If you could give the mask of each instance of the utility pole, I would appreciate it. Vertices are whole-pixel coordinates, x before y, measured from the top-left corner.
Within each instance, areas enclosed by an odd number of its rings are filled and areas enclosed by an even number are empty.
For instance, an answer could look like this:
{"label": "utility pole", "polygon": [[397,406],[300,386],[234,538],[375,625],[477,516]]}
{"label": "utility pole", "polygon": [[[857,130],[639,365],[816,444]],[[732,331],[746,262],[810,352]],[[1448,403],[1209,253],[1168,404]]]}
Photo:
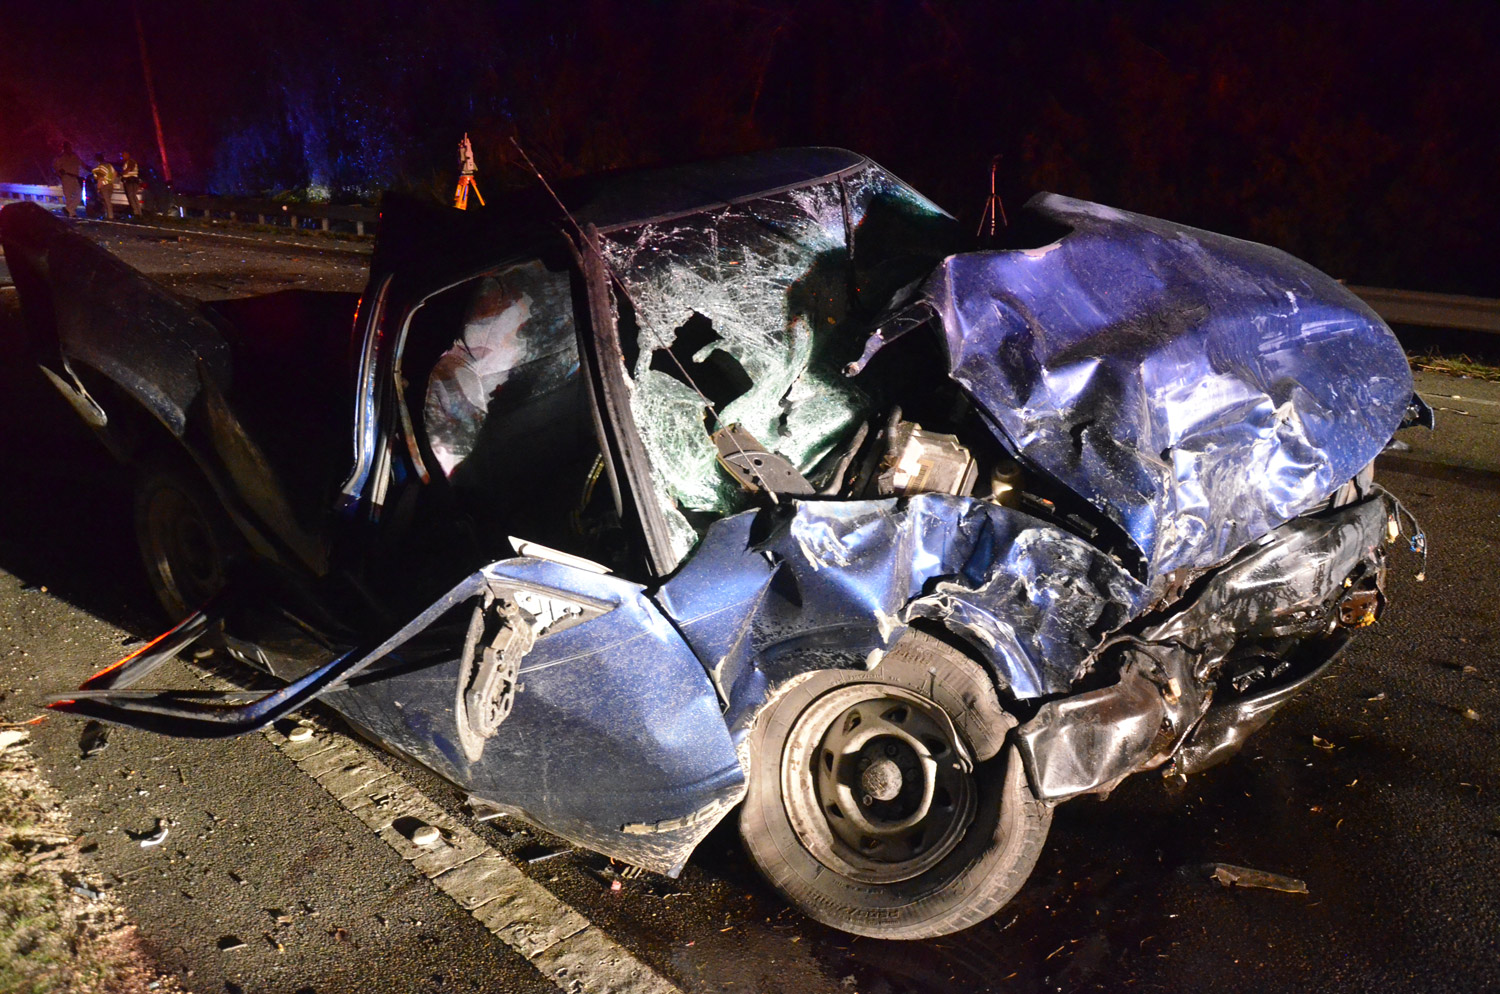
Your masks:
{"label": "utility pole", "polygon": [[135,26],[143,69],[145,85],[152,114],[165,185],[170,188],[172,181],[164,140],[162,127],[158,110],[139,8],[139,0],[132,0],[132,5]]}

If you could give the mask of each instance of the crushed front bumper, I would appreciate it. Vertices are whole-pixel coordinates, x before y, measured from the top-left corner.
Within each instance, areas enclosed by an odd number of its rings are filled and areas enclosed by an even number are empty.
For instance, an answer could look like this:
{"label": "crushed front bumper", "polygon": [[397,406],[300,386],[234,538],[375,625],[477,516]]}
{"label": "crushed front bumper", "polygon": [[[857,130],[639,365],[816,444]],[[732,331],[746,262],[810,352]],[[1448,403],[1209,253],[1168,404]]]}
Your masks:
{"label": "crushed front bumper", "polygon": [[[1298,518],[1276,529],[1221,568],[1205,576],[1164,616],[1149,616],[1110,643],[1110,652],[1119,652],[1119,681],[1111,686],[1051,701],[1015,733],[1035,794],[1044,800],[1059,801],[1085,793],[1107,793],[1129,774],[1174,760],[1173,772],[1198,772],[1226,759],[1282,705],[1326,669],[1348,638],[1348,629],[1368,624],[1384,605],[1385,548],[1396,533],[1397,504],[1378,487],[1369,497],[1322,514]],[[1286,675],[1246,696],[1222,693],[1224,661],[1246,646],[1294,646]]]}

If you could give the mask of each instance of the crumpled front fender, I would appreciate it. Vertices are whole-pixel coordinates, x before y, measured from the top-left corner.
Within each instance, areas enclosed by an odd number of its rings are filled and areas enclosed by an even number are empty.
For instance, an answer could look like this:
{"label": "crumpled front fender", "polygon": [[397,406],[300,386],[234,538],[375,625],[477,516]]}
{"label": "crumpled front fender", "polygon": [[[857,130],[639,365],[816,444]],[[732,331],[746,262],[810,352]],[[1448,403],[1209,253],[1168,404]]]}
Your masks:
{"label": "crumpled front fender", "polygon": [[[1346,638],[1333,605],[1350,588],[1349,580],[1369,570],[1379,577],[1395,514],[1390,498],[1379,491],[1370,498],[1318,517],[1305,517],[1286,524],[1215,573],[1165,617],[1129,636],[1117,684],[1047,703],[1015,734],[1035,792],[1045,800],[1058,801],[1089,792],[1108,792],[1126,776],[1185,752],[1179,772],[1196,772],[1227,758],[1341,648]],[[1288,676],[1246,698],[1215,702],[1214,693],[1218,667],[1237,642],[1250,638],[1306,638],[1308,646],[1306,665],[1291,667]]]}
{"label": "crumpled front fender", "polygon": [[857,370],[889,340],[935,316],[940,324],[951,377],[972,396],[1002,443],[1025,464],[1065,484],[1123,529],[1142,554],[1147,582],[1179,568],[1209,568],[1274,528],[1315,508],[1377,455],[1401,423],[1414,394],[1405,355],[1391,331],[1367,305],[1329,276],[1275,248],[1048,193],[1035,198],[1028,208],[1073,230],[1052,244],[1029,250],[966,253],[949,257],[869,341]]}
{"label": "crumpled front fender", "polygon": [[731,727],[742,728],[779,684],[811,669],[872,667],[912,623],[922,618],[942,625],[966,639],[1011,697],[1026,698],[1066,692],[1087,667],[1091,652],[1114,630],[1138,614],[1147,604],[1150,592],[1105,554],[1071,532],[1012,508],[973,498],[926,494],[906,499],[789,502],[775,508],[732,516],[713,524],[691,560],[656,596],[710,672],[728,706]]}

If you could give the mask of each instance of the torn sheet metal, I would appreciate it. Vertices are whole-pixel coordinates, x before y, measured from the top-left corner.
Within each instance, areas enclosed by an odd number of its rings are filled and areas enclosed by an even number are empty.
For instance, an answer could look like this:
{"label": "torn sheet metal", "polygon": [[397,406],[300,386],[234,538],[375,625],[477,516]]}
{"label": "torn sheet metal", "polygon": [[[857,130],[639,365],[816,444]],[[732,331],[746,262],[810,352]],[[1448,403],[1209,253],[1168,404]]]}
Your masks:
{"label": "torn sheet metal", "polygon": [[[583,846],[659,872],[676,873],[703,835],[744,794],[745,778],[721,716],[719,700],[700,662],[640,586],[620,579],[539,559],[519,558],[485,567],[472,594],[388,656],[384,665],[323,698],[360,727],[468,790]],[[507,692],[501,670],[514,663],[512,686]],[[495,665],[485,672],[485,648],[492,648]]]}
{"label": "torn sheet metal", "polygon": [[[1074,229],[1055,243],[1033,250],[960,254],[946,259],[920,290],[918,309],[937,315],[941,323],[952,375],[979,404],[1003,441],[1026,463],[1062,481],[1119,524],[1143,553],[1148,581],[1180,568],[1212,566],[1282,523],[1312,509],[1378,454],[1402,420],[1412,396],[1412,378],[1400,345],[1374,312],[1334,280],[1280,250],[1049,193],[1032,200],[1031,210]],[[910,309],[869,341],[862,362],[915,320]]]}
{"label": "torn sheet metal", "polygon": [[[6,208],[1,234],[23,290],[23,304],[29,311],[45,309],[46,315],[27,316],[36,325],[55,329],[64,353],[74,366],[100,371],[131,394],[175,435],[183,436],[204,375],[228,385],[232,366],[229,346],[209,318],[37,204],[16,204]],[[35,287],[21,278],[32,273],[45,274]]]}
{"label": "torn sheet metal", "polygon": [[[192,305],[147,277],[72,226],[35,204],[14,204],[4,210],[0,233],[21,285],[28,320],[38,337],[54,337],[58,354],[42,356],[46,375],[119,458],[133,459],[137,424],[127,417],[112,422],[104,406],[117,394],[91,396],[85,386],[107,380],[179,441],[257,547],[322,573],[327,565],[326,543],[315,532],[322,519],[321,495],[311,487],[289,486],[288,465],[317,467],[310,475],[320,476],[323,464],[306,451],[321,426],[311,411],[302,411],[297,453],[288,461],[267,458],[279,440],[275,431],[251,431],[257,409],[279,401],[280,379],[261,380],[259,368],[217,309]],[[320,383],[320,394],[337,393]]]}
{"label": "torn sheet metal", "polygon": [[1264,727],[1281,708],[1331,667],[1344,647],[1345,640],[1338,640],[1328,647],[1313,666],[1301,668],[1295,677],[1253,694],[1216,704],[1210,708],[1175,755],[1170,770],[1186,776],[1199,773],[1223,762],[1238,753],[1250,736]]}
{"label": "torn sheet metal", "polygon": [[[1208,723],[1215,677],[1226,655],[1241,641],[1334,635],[1339,627],[1337,602],[1346,590],[1345,580],[1383,568],[1385,543],[1392,509],[1382,492],[1319,517],[1303,517],[1280,527],[1213,575],[1176,610],[1133,635],[1118,684],[1046,704],[1017,733],[1018,744],[1038,796],[1052,801],[1111,788],[1130,773],[1166,760],[1200,719]],[[1260,723],[1306,681],[1297,681],[1288,694],[1268,693],[1263,710],[1254,699],[1223,703],[1238,709],[1212,721],[1186,761],[1199,770],[1225,758],[1258,724],[1235,733],[1236,725]]]}
{"label": "torn sheet metal", "polygon": [[772,686],[809,669],[872,666],[915,619],[928,619],[963,636],[992,668],[1006,692],[1020,699],[1067,691],[1086,668],[1092,649],[1147,606],[1148,590],[1111,559],[1075,535],[1016,510],[973,498],[928,494],[911,498],[839,502],[804,501],[716,521],[688,566],[664,586],[657,597],[697,653],[710,663],[714,679],[729,705],[731,725],[755,709]]}
{"label": "torn sheet metal", "polygon": [[497,595],[492,586],[474,607],[463,645],[454,703],[455,724],[465,756],[471,763],[481,760],[485,745],[512,711],[520,685],[520,668],[539,637],[588,621],[612,609],[609,604],[575,596],[560,597],[528,587],[511,584]]}
{"label": "torn sheet metal", "polygon": [[1274,890],[1286,893],[1305,894],[1309,893],[1307,885],[1303,880],[1276,873],[1224,863],[1211,863],[1205,865],[1204,869],[1209,878],[1215,881],[1225,888],[1253,888]]}
{"label": "torn sheet metal", "polygon": [[854,305],[891,290],[891,280],[925,273],[943,254],[936,237],[901,240],[891,233],[946,229],[952,218],[882,170],[867,161],[846,174],[681,217],[653,221],[608,232],[601,247],[634,312],[637,329],[631,406],[653,466],[656,494],[665,508],[678,561],[699,539],[691,518],[732,513],[751,506],[746,494],[720,471],[711,432],[735,423],[805,475],[870,414],[870,400],[841,371],[858,353],[866,324]]}

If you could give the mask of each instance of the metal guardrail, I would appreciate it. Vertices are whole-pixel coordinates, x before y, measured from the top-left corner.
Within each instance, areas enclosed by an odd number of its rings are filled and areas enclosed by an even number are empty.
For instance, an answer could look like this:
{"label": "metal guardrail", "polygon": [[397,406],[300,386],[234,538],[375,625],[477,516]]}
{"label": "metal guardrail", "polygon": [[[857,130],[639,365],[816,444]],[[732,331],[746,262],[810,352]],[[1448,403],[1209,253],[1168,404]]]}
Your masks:
{"label": "metal guardrail", "polygon": [[28,184],[0,184],[0,202],[30,201],[47,204],[62,204],[64,200],[61,186],[34,185]]}
{"label": "metal guardrail", "polygon": [[264,225],[285,224],[295,229],[305,228],[309,221],[324,232],[332,230],[336,221],[341,231],[352,229],[355,234],[363,236],[379,221],[378,209],[360,206],[307,203],[293,203],[235,198],[174,196],[173,204],[181,218],[193,212],[206,218]]}
{"label": "metal guardrail", "polygon": [[[173,208],[181,218],[192,214],[233,223],[288,226],[294,229],[314,227],[327,232],[337,227],[361,236],[371,233],[380,216],[377,208],[321,204],[295,204],[272,201],[233,198],[173,196]],[[1365,301],[1385,322],[1455,330],[1500,334],[1500,299],[1351,285],[1347,288]],[[61,186],[0,184],[0,201],[31,201],[51,205],[63,204]],[[122,190],[116,189],[113,200],[118,206],[127,203]]]}
{"label": "metal guardrail", "polygon": [[1356,286],[1347,287],[1360,297],[1386,322],[1465,331],[1500,333],[1500,300],[1470,296]]}
{"label": "metal guardrail", "polygon": [[[237,223],[284,226],[299,230],[313,228],[324,231],[341,230],[363,236],[372,231],[379,218],[378,209],[360,206],[305,203],[285,203],[274,201],[231,198],[173,195],[171,208],[179,217],[198,216]],[[0,202],[29,201],[60,207],[64,202],[61,186],[18,184],[0,184]],[[128,206],[122,187],[116,186],[112,198],[114,205]]]}

